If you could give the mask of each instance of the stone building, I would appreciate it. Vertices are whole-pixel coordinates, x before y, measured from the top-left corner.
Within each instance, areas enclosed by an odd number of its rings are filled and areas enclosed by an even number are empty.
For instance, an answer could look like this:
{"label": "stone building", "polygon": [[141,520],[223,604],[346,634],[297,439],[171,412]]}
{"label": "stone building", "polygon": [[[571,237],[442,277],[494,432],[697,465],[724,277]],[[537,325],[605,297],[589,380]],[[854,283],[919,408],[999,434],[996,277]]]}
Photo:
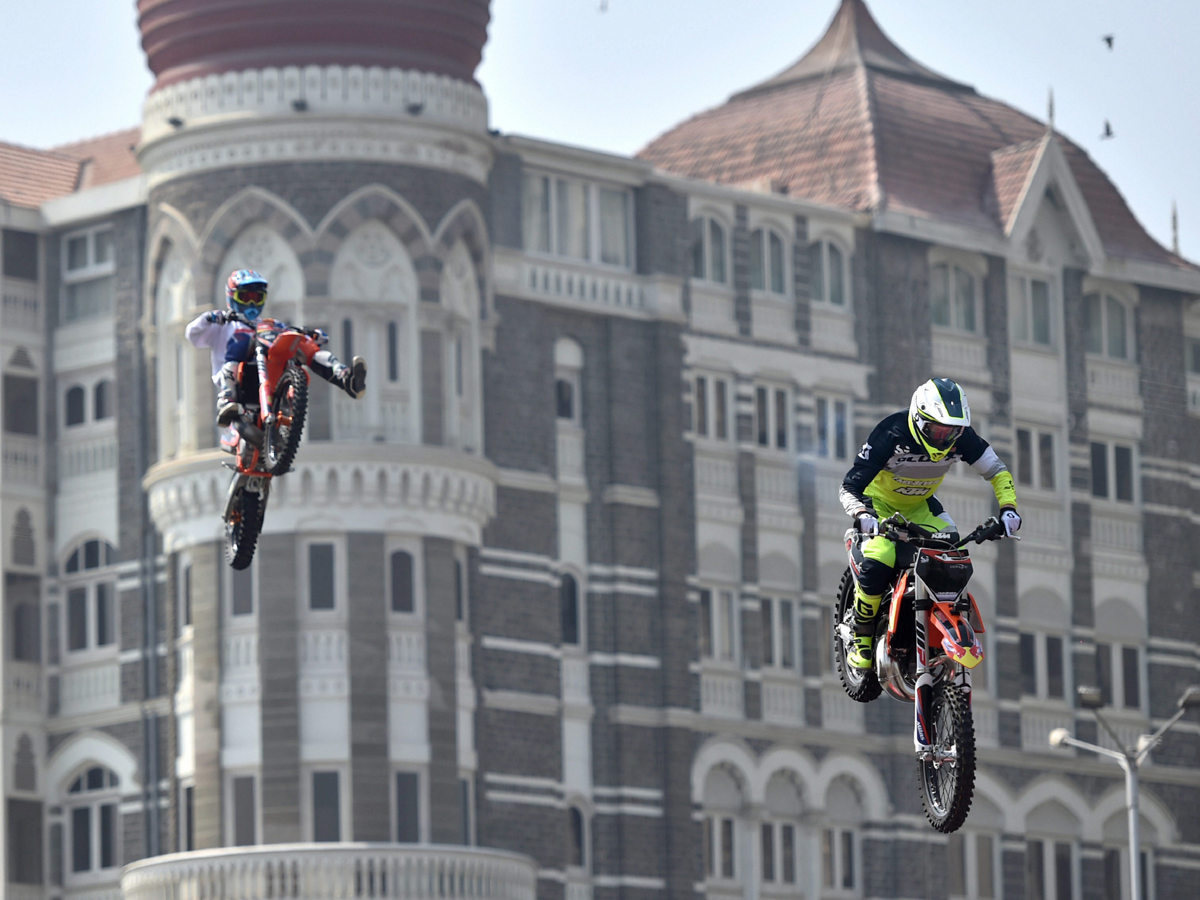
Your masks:
{"label": "stone building", "polygon": [[[5,895],[22,900],[114,896],[123,864],[180,850],[194,855],[136,865],[128,878],[258,870],[271,843],[290,867],[333,858],[329,841],[468,846],[406,852],[500,868],[524,865],[483,848],[525,853],[536,865],[510,896],[577,899],[890,897],[1127,900],[1123,786],[1112,764],[1047,745],[1052,727],[1107,741],[1072,700],[1076,685],[1100,684],[1124,741],[1162,724],[1200,664],[1194,561],[1200,368],[1200,269],[1153,241],[1088,154],[1049,126],[913,61],[885,37],[861,0],[843,0],[825,36],[791,68],[668,131],[631,159],[493,132],[475,70],[487,36],[488,0],[342,2],[335,21],[317,4],[295,4],[284,27],[276,4],[199,2],[140,0],[143,44],[156,79],[140,128],[44,152],[0,144],[3,608],[2,831]],[[977,549],[975,592],[989,626],[974,707],[980,762],[975,804],[964,829],[947,840],[921,817],[908,706],[848,702],[830,668],[831,604],[844,564],[837,486],[866,432],[934,372],[966,385],[979,429],[1015,469],[1026,540]],[[297,469],[275,485],[254,567],[239,575],[223,564],[220,518],[228,475],[216,444],[207,357],[183,341],[184,323],[221,300],[224,274],[244,265],[270,277],[272,314],[328,329],[336,352],[370,360],[369,395],[357,404],[316,383]],[[1146,898],[1187,898],[1200,861],[1200,722],[1192,715],[1174,730],[1142,774]],[[965,529],[991,513],[990,488],[971,473],[953,473],[938,496]],[[351,856],[347,876],[366,897],[367,856]]]}

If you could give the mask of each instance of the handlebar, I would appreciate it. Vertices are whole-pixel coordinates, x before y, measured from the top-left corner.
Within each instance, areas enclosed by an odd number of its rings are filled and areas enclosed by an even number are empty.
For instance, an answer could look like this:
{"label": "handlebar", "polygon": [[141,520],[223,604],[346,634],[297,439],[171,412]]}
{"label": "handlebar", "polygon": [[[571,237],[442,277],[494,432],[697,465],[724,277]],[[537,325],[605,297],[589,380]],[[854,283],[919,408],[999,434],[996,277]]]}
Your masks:
{"label": "handlebar", "polygon": [[1005,539],[1007,537],[1004,525],[995,517],[990,517],[972,532],[956,541],[932,538],[934,533],[897,513],[880,522],[880,532],[889,540],[906,542],[918,547],[926,547],[934,549],[958,549],[972,542],[980,544],[986,541]]}
{"label": "handlebar", "polygon": [[[243,324],[253,329],[257,329],[258,321],[251,320],[234,310],[226,310],[225,313],[227,321],[235,321]],[[318,329],[309,329],[287,323],[282,323],[289,329],[303,334],[308,337],[318,340],[318,343],[322,343],[321,338],[326,336]]]}

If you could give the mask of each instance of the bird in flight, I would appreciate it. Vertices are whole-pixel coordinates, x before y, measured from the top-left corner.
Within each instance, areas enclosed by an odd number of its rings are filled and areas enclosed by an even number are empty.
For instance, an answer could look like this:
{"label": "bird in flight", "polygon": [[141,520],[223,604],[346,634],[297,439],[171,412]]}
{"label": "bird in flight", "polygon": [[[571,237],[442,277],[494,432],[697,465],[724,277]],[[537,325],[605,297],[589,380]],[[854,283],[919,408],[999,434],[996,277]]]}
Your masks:
{"label": "bird in flight", "polygon": [[1110,139],[1115,136],[1110,123],[1109,120],[1105,120],[1104,125],[1104,130],[1100,136],[1101,140]]}
{"label": "bird in flight", "polygon": [[1114,40],[1114,34],[1108,34],[1101,37],[1102,41],[1106,44],[1108,49],[1111,51],[1113,50]]}

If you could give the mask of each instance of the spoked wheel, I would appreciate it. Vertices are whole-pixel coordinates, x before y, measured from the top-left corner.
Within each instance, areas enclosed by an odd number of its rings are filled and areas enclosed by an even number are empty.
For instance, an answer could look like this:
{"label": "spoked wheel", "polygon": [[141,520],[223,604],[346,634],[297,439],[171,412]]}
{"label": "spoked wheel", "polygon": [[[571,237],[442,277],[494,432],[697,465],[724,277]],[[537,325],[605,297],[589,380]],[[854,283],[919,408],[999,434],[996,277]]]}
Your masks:
{"label": "spoked wheel", "polygon": [[835,617],[835,633],[833,637],[833,644],[835,663],[840,681],[846,693],[851,699],[863,703],[871,702],[880,695],[882,688],[873,667],[865,669],[860,669],[849,665],[847,659],[849,649],[837,627],[845,623],[853,633],[854,623],[854,580],[851,571],[847,568],[840,582]]}
{"label": "spoked wheel", "polygon": [[242,487],[235,499],[231,520],[226,523],[226,558],[233,569],[240,570],[248,568],[252,561],[265,510],[265,498]]}
{"label": "spoked wheel", "polygon": [[276,417],[276,423],[265,431],[263,461],[266,469],[276,476],[284,474],[290,470],[299,445],[306,414],[308,385],[306,376],[297,366],[289,364],[281,377],[273,399],[273,407]]}
{"label": "spoked wheel", "polygon": [[972,714],[966,698],[960,688],[951,680],[943,679],[934,685],[930,721],[934,737],[934,749],[932,759],[920,760],[922,802],[928,821],[938,832],[947,833],[955,832],[966,820],[972,802],[975,773],[975,743]]}

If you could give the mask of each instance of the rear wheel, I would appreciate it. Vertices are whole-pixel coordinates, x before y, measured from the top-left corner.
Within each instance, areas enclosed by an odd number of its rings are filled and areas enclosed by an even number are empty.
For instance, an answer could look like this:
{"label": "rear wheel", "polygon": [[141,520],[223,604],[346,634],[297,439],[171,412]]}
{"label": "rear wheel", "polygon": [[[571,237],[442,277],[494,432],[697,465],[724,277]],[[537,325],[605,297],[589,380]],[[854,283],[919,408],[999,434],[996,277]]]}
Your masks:
{"label": "rear wheel", "polygon": [[290,470],[300,443],[307,408],[307,378],[297,365],[289,364],[281,377],[273,399],[273,407],[276,417],[275,424],[266,429],[264,437],[264,467],[275,476],[284,474]]}
{"label": "rear wheel", "polygon": [[972,715],[967,697],[953,681],[943,678],[934,685],[930,722],[934,737],[932,759],[919,760],[922,802],[928,821],[938,832],[947,833],[955,832],[966,820],[972,802],[975,772],[975,743]]}
{"label": "rear wheel", "polygon": [[252,561],[263,519],[265,508],[265,498],[242,487],[234,501],[231,519],[226,525],[226,558],[232,568],[239,570],[247,569]]}
{"label": "rear wheel", "polygon": [[872,701],[880,695],[882,689],[874,668],[860,669],[849,665],[847,659],[849,652],[849,645],[842,635],[841,625],[846,625],[852,635],[854,627],[854,580],[851,571],[847,568],[840,582],[837,600],[833,641],[835,664],[840,681],[847,695],[853,700],[864,703]]}

